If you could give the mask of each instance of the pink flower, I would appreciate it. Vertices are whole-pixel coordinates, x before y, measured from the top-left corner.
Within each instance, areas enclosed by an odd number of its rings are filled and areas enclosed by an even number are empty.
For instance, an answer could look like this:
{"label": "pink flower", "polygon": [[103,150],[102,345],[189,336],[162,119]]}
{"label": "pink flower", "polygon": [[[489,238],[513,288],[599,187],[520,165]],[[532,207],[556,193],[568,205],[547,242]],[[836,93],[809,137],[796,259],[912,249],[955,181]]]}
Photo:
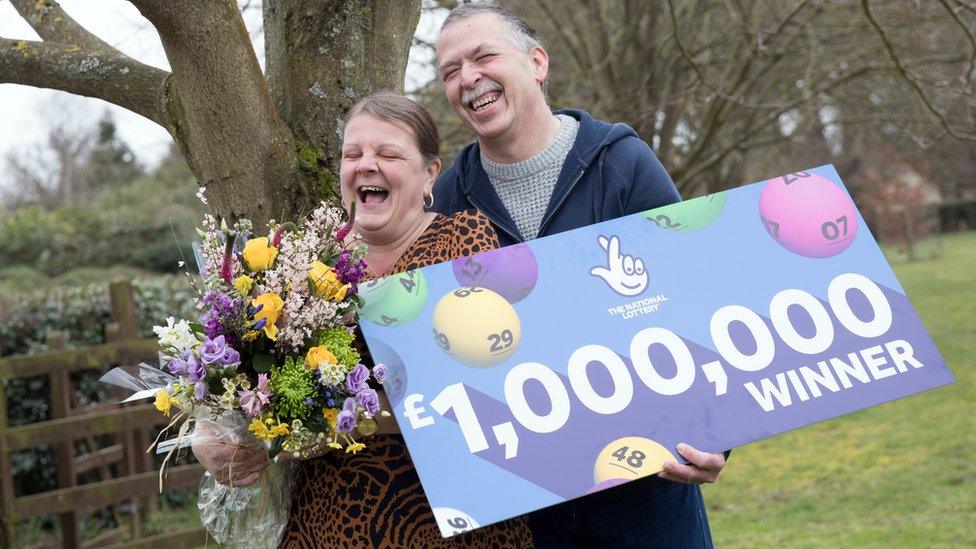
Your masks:
{"label": "pink flower", "polygon": [[261,413],[263,405],[269,404],[270,400],[270,391],[268,387],[269,382],[267,374],[258,374],[258,384],[256,390],[243,390],[238,393],[239,400],[242,410],[247,414],[253,417],[258,417]]}

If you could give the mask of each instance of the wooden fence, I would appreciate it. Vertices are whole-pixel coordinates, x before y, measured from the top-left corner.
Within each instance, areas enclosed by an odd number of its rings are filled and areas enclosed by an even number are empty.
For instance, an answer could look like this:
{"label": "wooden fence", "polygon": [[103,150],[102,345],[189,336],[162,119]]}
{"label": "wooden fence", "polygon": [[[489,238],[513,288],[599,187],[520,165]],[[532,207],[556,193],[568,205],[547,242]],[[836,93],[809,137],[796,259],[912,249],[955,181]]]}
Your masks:
{"label": "wooden fence", "polygon": [[[64,548],[113,546],[142,547],[165,546],[169,549],[200,546],[206,542],[205,530],[200,526],[138,540],[141,521],[157,507],[158,475],[152,455],[146,453],[150,427],[165,425],[166,419],[149,403],[128,404],[103,403],[75,408],[72,374],[84,371],[105,372],[115,366],[131,366],[156,360],[156,340],[139,340],[137,332],[138,324],[131,283],[118,281],[110,286],[111,307],[114,321],[106,327],[106,344],[67,350],[63,333],[48,334],[49,351],[41,354],[0,358],[0,541],[3,547],[17,548],[16,521],[47,515],[58,515]],[[57,466],[57,489],[36,494],[15,496],[10,453],[45,444],[53,444]],[[9,380],[46,375],[50,386],[49,420],[15,427],[9,427],[6,388]],[[90,540],[82,540],[79,524],[80,516],[110,506],[119,526]],[[167,467],[166,489],[174,489],[192,486],[199,482],[203,468],[195,464]],[[78,476],[94,471],[99,481],[78,485]],[[112,444],[99,449],[95,437],[112,439]],[[82,441],[87,452],[76,456],[77,441]],[[120,508],[128,509],[128,520],[123,520]]]}

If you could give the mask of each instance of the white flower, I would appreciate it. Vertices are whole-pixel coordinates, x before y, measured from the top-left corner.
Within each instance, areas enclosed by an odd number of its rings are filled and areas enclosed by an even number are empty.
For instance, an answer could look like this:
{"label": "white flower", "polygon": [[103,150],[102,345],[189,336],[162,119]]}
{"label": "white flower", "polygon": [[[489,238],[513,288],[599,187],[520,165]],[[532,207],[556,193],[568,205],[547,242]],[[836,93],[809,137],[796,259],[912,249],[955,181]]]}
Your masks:
{"label": "white flower", "polygon": [[320,366],[321,382],[323,385],[330,386],[337,386],[344,382],[346,378],[346,370],[343,366],[335,364],[324,364]]}
{"label": "white flower", "polygon": [[159,344],[163,349],[170,348],[175,350],[177,354],[181,354],[188,350],[192,349],[199,343],[188,322],[182,319],[178,322],[172,317],[167,317],[167,326],[154,326],[153,331],[157,336],[159,340]]}

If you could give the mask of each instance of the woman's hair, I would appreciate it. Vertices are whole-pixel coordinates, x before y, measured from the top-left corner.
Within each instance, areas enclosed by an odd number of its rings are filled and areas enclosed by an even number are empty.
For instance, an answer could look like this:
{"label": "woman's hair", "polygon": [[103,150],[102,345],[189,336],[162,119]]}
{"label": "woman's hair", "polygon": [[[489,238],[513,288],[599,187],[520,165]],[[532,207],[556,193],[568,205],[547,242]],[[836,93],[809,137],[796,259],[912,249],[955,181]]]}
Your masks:
{"label": "woman's hair", "polygon": [[437,127],[428,111],[418,103],[402,95],[391,92],[382,91],[374,93],[360,100],[348,111],[343,124],[343,128],[355,116],[364,112],[383,120],[394,123],[400,123],[404,125],[411,131],[415,138],[417,146],[426,164],[440,158],[440,139]]}

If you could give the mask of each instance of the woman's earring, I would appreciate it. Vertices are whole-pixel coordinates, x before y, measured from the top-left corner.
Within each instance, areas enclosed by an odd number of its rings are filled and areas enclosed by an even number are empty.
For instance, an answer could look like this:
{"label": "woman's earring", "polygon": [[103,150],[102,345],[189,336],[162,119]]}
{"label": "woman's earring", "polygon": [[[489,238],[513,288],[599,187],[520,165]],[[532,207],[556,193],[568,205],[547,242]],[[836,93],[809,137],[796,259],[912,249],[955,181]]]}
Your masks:
{"label": "woman's earring", "polygon": [[434,200],[433,195],[432,193],[425,195],[424,200],[424,204],[426,209],[430,210],[432,208]]}

